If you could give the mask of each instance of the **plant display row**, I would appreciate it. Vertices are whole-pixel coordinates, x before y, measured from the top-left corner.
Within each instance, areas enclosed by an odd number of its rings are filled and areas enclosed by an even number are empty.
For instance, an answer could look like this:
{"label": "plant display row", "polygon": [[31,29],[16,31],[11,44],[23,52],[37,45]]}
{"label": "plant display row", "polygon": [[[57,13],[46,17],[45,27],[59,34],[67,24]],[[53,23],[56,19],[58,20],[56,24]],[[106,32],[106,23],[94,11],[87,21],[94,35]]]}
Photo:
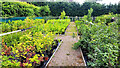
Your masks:
{"label": "plant display row", "polygon": [[[69,24],[70,23],[70,19],[66,19],[62,20],[58,19],[59,20],[56,19],[48,20],[46,24],[44,19],[35,19],[35,20],[27,18],[28,19],[23,20],[25,21],[20,20],[9,22],[8,23],[2,22],[2,26],[1,24],[2,28],[2,33],[4,33],[14,31],[21,29],[27,29],[32,27],[36,27],[37,26],[37,29],[39,29],[39,30],[43,32],[41,33],[49,32],[53,32],[62,34],[66,31],[65,30]],[[36,25],[38,25],[40,26],[38,26]]]}
{"label": "plant display row", "polygon": [[98,23],[99,21],[99,23],[103,22],[107,24],[111,22],[112,17],[117,17],[118,15],[119,14],[114,15],[116,14],[113,15],[112,13],[107,14],[109,15],[103,15],[96,17],[95,22]]}
{"label": "plant display row", "polygon": [[117,22],[114,22],[110,23],[107,25],[103,22],[102,21],[98,23],[94,23],[93,25],[89,23],[87,23],[83,20],[79,21],[75,21],[76,25],[78,29],[78,32],[80,36],[80,40],[76,43],[73,45],[73,49],[77,49],[77,48],[81,47],[86,61],[87,61],[87,65],[90,66],[114,66],[118,65],[118,56],[119,56],[118,52],[119,48],[118,45],[119,47],[119,42],[118,38],[119,36],[118,31],[118,27]]}
{"label": "plant display row", "polygon": [[44,61],[47,61],[49,57],[50,54],[48,53],[52,53],[52,47],[57,46],[57,45],[54,40],[53,34],[51,32],[45,35],[44,35],[40,32],[31,33],[33,32],[29,30],[28,31],[16,33],[15,34],[11,34],[7,36],[3,36],[2,39],[2,65],[3,67],[10,66],[18,66],[22,67],[29,66],[42,66]]}
{"label": "plant display row", "polygon": [[66,19],[62,20],[58,19],[50,19],[52,20],[48,20],[45,24],[42,24],[36,27],[36,29],[32,28],[31,29],[35,31],[33,32],[40,31],[42,32],[42,34],[50,33],[48,32],[53,32],[55,34],[64,34],[66,29],[70,22],[70,19]]}
{"label": "plant display row", "polygon": [[24,29],[36,26],[37,25],[44,24],[44,19],[37,19],[33,20],[33,19],[26,18],[24,21],[20,20],[10,22],[10,20],[8,23],[4,22],[2,22],[2,33],[4,33],[14,31],[21,29]]}
{"label": "plant display row", "polygon": [[[62,20],[48,20],[47,23],[44,23],[44,22],[40,20],[35,20],[37,21],[27,19],[26,23],[27,22],[31,22],[30,23],[32,22],[36,24],[31,24],[37,26],[30,29],[26,30],[22,32],[19,32],[11,34],[4,36],[2,36],[2,54],[1,52],[2,58],[2,67],[16,66],[19,67],[29,67],[33,66],[35,67],[39,66],[40,67],[44,67],[45,64],[48,60],[54,51],[54,50],[58,45],[60,41],[58,38],[58,40],[54,40],[55,34],[56,32],[54,31],[60,32],[59,29],[61,30],[62,28],[62,30],[66,27],[68,27],[64,25],[68,25],[70,21],[69,19],[67,20],[68,19]],[[59,30],[52,31],[53,28],[54,30],[55,28]],[[49,26],[49,27],[46,26],[50,25]],[[51,30],[49,30],[50,28]],[[54,25],[55,24],[57,25]],[[62,26],[63,25],[65,26]],[[43,28],[44,27],[46,28]]]}
{"label": "plant display row", "polygon": [[44,30],[48,32],[54,32],[56,34],[64,34],[66,29],[70,22],[70,19],[66,19],[62,20],[58,19],[59,20],[54,19],[52,20],[48,20],[47,23],[44,24]]}

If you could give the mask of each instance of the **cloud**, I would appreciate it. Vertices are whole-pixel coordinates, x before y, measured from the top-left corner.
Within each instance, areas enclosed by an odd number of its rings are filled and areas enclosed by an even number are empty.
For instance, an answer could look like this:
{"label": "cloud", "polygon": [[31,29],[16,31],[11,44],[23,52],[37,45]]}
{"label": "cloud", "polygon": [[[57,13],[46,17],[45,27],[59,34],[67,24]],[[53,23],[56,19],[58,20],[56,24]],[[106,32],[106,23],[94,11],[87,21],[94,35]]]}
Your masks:
{"label": "cloud", "polygon": [[97,3],[106,4],[111,4],[109,3],[113,4],[118,3],[120,0],[102,0],[104,1],[100,1]]}
{"label": "cloud", "polygon": [[[109,3],[113,4],[118,3],[120,0],[101,0],[103,1],[99,1],[96,3],[107,4],[111,4]],[[80,4],[84,3],[85,0],[74,0],[75,2],[79,2]]]}

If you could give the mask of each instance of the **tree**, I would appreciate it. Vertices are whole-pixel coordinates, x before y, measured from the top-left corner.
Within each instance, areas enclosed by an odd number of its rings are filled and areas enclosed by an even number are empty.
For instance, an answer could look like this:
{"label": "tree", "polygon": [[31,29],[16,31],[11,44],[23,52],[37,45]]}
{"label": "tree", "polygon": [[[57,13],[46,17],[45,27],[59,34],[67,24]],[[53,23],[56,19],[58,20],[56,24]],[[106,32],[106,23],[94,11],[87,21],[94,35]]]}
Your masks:
{"label": "tree", "polygon": [[93,11],[93,9],[91,7],[89,10],[88,8],[87,20],[90,22],[92,20],[91,15]]}
{"label": "tree", "polygon": [[[78,16],[82,16],[87,15],[88,11],[88,9],[92,8],[94,10],[91,16],[97,16],[107,14],[110,12],[117,13],[120,11],[118,7],[118,5],[112,5],[108,4],[110,5],[101,4],[94,2],[84,2],[82,5],[78,3],[74,2],[36,2],[35,4],[35,2],[33,3],[37,6],[44,6],[48,5],[50,9],[51,12],[50,15],[55,16],[59,16],[64,9],[65,12],[67,17],[68,16],[75,16],[73,17]],[[95,0],[97,1],[99,0]]]}
{"label": "tree", "polygon": [[32,4],[33,3],[21,2],[2,2],[2,14],[3,18],[6,14],[7,17],[12,16],[16,17],[27,16],[25,17],[30,16],[42,16],[40,15],[44,16],[48,16],[50,13],[50,11],[49,6],[43,6],[39,7]]}
{"label": "tree", "polygon": [[66,14],[64,10],[63,11],[62,13],[61,11],[60,19],[64,19],[64,18]]}
{"label": "tree", "polygon": [[120,15],[120,1],[118,4],[117,13],[119,13]]}
{"label": "tree", "polygon": [[44,16],[48,16],[50,14],[50,10],[48,5],[46,6],[41,6],[40,9],[40,15]]}

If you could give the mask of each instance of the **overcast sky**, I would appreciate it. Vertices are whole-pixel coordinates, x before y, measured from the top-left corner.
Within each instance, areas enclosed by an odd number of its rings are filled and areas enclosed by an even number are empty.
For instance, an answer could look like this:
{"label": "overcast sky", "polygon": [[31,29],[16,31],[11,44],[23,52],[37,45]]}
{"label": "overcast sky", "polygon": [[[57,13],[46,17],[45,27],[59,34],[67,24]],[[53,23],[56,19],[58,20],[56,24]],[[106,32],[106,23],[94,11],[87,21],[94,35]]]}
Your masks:
{"label": "overcast sky", "polygon": [[[102,4],[106,3],[104,4],[109,4],[111,1],[111,4],[114,4],[119,2],[120,0],[105,0],[97,2]],[[80,4],[84,3],[85,0],[75,0],[73,1],[80,2]]]}

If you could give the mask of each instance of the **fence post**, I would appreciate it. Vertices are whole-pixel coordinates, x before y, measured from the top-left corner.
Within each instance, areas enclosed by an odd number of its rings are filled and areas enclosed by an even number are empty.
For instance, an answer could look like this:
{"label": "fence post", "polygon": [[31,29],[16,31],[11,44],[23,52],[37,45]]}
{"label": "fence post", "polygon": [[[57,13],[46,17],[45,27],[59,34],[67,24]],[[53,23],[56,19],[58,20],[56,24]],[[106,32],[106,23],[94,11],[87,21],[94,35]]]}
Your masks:
{"label": "fence post", "polygon": [[73,18],[71,16],[72,20],[73,22]]}

